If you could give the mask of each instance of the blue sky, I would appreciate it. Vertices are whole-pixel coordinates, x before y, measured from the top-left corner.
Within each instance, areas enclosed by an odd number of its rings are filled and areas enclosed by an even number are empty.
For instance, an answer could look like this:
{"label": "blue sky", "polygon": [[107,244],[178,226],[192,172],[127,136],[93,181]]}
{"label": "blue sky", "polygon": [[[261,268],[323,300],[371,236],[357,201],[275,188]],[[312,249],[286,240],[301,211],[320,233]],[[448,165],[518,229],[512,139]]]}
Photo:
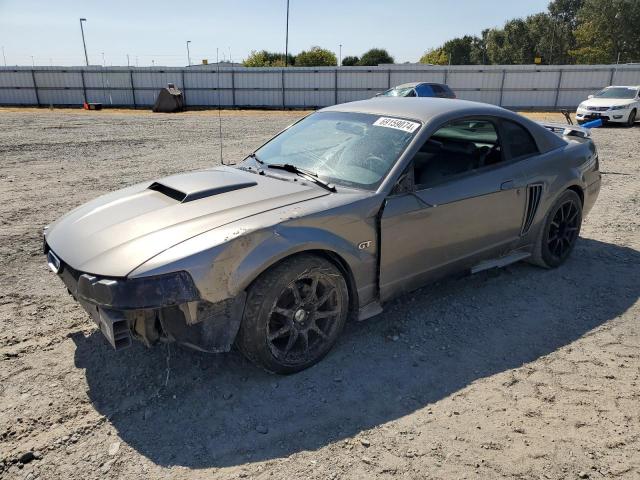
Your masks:
{"label": "blue sky", "polygon": [[[284,50],[284,36],[286,0],[181,0],[169,2],[142,0],[0,0],[0,46],[4,47],[7,65],[31,65],[32,61],[40,65],[80,65],[84,61],[79,24],[79,17],[86,17],[85,31],[90,62],[96,64],[105,64],[126,65],[129,53],[131,65],[148,66],[154,61],[156,65],[180,66],[187,64],[185,40],[191,40],[191,56],[194,64],[205,58],[214,61],[218,47],[221,59],[230,55],[235,62],[244,58],[254,49]],[[289,50],[294,54],[313,45],[319,45],[338,53],[338,44],[343,44],[342,55],[359,55],[370,47],[386,47],[398,62],[417,61],[425,50],[439,45],[451,37],[467,34],[478,34],[485,28],[503,25],[506,20],[546,10],[548,0],[455,0],[395,2],[388,0],[290,0]]]}

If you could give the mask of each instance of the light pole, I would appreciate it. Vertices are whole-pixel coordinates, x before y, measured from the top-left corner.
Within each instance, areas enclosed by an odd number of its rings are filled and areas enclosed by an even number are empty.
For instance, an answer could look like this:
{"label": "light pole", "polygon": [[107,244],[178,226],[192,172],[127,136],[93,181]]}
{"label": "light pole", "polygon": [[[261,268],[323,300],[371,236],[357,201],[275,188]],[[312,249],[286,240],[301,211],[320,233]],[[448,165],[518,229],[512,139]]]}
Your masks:
{"label": "light pole", "polygon": [[287,67],[288,63],[288,39],[289,19],[289,0],[287,0],[286,21],[286,28],[285,49],[285,67]]}
{"label": "light pole", "polygon": [[189,43],[190,45],[191,41],[186,41],[187,54],[188,58],[188,66],[191,66],[191,60],[190,56]]}
{"label": "light pole", "polygon": [[31,55],[32,62],[32,66],[35,67],[35,62],[34,57],[35,56]]}
{"label": "light pole", "polygon": [[126,54],[127,60],[127,67],[130,67],[130,59],[129,54]]}
{"label": "light pole", "polygon": [[86,18],[80,18],[80,24],[82,37],[84,52],[85,56],[86,66],[89,66],[89,63],[87,51],[85,39],[83,27],[83,22],[87,22]]}
{"label": "light pole", "polygon": [[339,44],[339,61],[338,66],[342,66],[342,52],[341,54],[342,48],[342,44]]}
{"label": "light pole", "polygon": [[4,63],[5,68],[7,65],[5,51],[5,49],[3,45],[2,47],[2,51]]}

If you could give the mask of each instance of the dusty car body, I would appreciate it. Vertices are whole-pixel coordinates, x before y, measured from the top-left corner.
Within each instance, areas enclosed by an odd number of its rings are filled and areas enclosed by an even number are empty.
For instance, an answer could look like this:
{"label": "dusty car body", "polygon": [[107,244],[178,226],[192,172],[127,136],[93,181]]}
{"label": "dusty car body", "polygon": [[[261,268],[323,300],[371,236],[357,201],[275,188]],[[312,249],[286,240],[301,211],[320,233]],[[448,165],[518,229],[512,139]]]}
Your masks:
{"label": "dusty car body", "polygon": [[[315,363],[329,350],[347,316],[362,319],[378,314],[389,299],[455,272],[483,270],[527,259],[547,267],[557,266],[567,257],[578,235],[580,223],[597,198],[600,182],[597,154],[585,128],[543,126],[501,108],[479,103],[441,99],[378,98],[328,107],[291,126],[237,165],[217,167],[146,182],[106,195],[73,210],[44,230],[44,249],[50,266],[98,325],[114,348],[126,347],[134,337],[148,345],[164,339],[209,352],[226,352],[236,342],[249,358],[272,372],[291,373]],[[315,153],[297,149],[309,139],[326,143],[327,158],[337,158],[333,144],[343,140],[342,163],[347,151],[349,179],[334,178]],[[283,154],[293,162],[307,154],[305,161],[318,167],[314,173],[267,161]]]}

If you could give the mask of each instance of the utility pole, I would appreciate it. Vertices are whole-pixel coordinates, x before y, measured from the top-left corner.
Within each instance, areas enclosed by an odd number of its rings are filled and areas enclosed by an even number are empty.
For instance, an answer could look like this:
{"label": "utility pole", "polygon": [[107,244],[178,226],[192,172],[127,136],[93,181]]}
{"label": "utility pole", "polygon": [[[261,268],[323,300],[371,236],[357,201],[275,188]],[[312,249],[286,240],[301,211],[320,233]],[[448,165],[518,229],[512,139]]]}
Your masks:
{"label": "utility pole", "polygon": [[188,66],[191,66],[191,60],[190,56],[189,43],[190,45],[191,41],[186,41],[187,54],[188,58]]}
{"label": "utility pole", "polygon": [[339,44],[339,59],[338,66],[342,66],[342,44]]}
{"label": "utility pole", "polygon": [[85,56],[86,66],[89,66],[89,63],[87,51],[85,39],[83,27],[83,22],[87,22],[86,18],[80,18],[80,24],[82,37],[84,52]]}
{"label": "utility pole", "polygon": [[289,0],[287,0],[286,22],[286,27],[285,48],[285,61],[284,63],[286,68],[288,65],[288,40],[289,20]]}
{"label": "utility pole", "polygon": [[126,54],[127,60],[127,67],[130,67],[130,61],[129,54]]}
{"label": "utility pole", "polygon": [[2,51],[4,63],[5,68],[7,65],[6,57],[5,53],[5,49],[3,45],[2,47]]}
{"label": "utility pole", "polygon": [[229,61],[232,66],[233,64],[231,56],[231,49],[229,45],[228,49],[229,55]]}
{"label": "utility pole", "polygon": [[34,57],[35,56],[31,55],[32,62],[32,66],[35,67],[35,62]]}

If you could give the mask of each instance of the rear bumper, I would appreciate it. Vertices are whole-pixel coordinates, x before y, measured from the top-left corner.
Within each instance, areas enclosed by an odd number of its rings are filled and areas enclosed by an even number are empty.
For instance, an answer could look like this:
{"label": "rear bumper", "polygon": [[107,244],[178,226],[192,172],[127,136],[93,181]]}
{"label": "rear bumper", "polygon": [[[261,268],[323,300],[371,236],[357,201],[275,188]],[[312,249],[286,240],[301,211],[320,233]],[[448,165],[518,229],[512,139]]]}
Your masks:
{"label": "rear bumper", "polygon": [[184,271],[158,276],[133,279],[119,278],[105,278],[77,271],[56,257],[45,242],[44,250],[48,257],[50,265],[61,279],[70,293],[87,312],[98,326],[113,348],[120,349],[130,346],[134,338],[150,346],[161,340],[172,341],[203,351],[214,352],[229,351],[235,339],[241,320],[244,306],[244,295],[224,300],[215,304],[202,299],[190,275]]}

